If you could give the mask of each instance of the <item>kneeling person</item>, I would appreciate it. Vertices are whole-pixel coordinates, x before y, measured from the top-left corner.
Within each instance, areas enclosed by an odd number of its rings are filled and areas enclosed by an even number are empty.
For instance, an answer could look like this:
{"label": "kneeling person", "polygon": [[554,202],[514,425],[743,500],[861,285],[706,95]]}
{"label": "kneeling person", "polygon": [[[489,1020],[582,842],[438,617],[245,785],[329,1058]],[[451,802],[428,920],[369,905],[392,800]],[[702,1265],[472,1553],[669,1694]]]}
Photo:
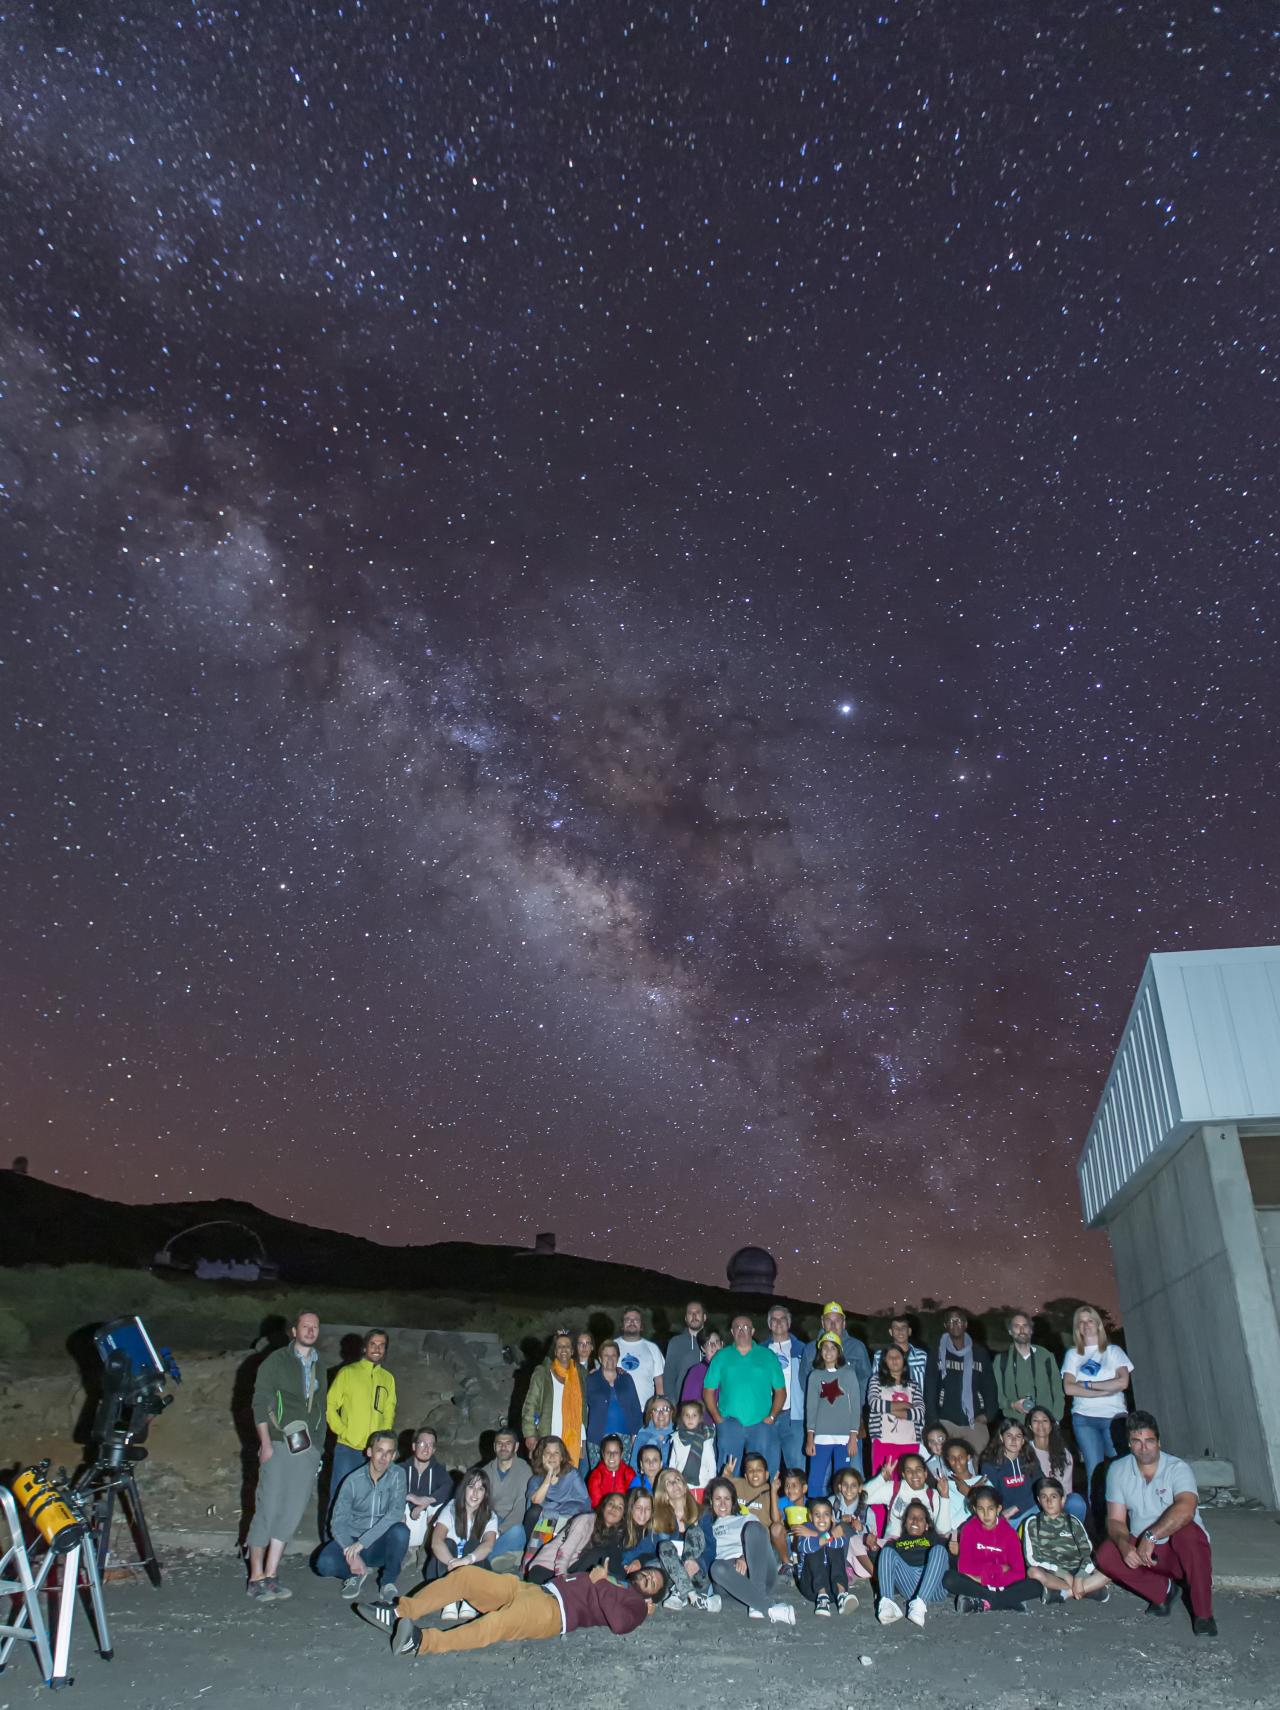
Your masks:
{"label": "kneeling person", "polygon": [[[606,1627],[619,1636],[637,1629],[667,1593],[666,1575],[657,1566],[643,1566],[623,1585],[611,1580],[604,1566],[537,1585],[476,1567],[462,1566],[450,1576],[407,1597],[356,1606],[362,1618],[390,1634],[396,1654],[421,1656],[484,1648],[499,1642],[557,1638],[587,1627]],[[399,1628],[402,1622],[413,1622],[442,1609],[457,1596],[479,1611],[479,1618],[452,1630],[433,1629],[401,1635]]]}
{"label": "kneeling person", "polygon": [[369,1438],[364,1466],[348,1475],[340,1486],[331,1519],[332,1537],[316,1558],[316,1572],[322,1576],[343,1578],[342,1595],[349,1600],[357,1598],[370,1574],[380,1569],[381,1588],[387,1597],[398,1596],[397,1580],[409,1542],[409,1530],[404,1521],[407,1482],[404,1467],[393,1464],[397,1446],[395,1435],[389,1431],[375,1431]]}

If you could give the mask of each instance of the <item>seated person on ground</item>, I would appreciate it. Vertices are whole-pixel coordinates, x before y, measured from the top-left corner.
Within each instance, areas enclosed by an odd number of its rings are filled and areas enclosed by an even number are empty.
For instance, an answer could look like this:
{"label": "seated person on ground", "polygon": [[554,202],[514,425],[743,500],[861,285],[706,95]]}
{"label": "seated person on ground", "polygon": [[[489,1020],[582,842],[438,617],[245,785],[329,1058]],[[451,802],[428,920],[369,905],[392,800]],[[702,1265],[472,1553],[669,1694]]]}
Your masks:
{"label": "seated person on ground", "polygon": [[744,1456],[742,1477],[734,1477],[735,1464],[732,1458],[725,1464],[725,1474],[730,1478],[740,1506],[763,1524],[780,1563],[785,1567],[789,1560],[787,1534],[778,1499],[779,1481],[770,1479],[767,1462],[762,1454],[749,1453]]}
{"label": "seated person on ground", "polygon": [[832,1503],[826,1496],[810,1498],[807,1522],[792,1528],[791,1534],[799,1561],[798,1585],[802,1595],[814,1605],[816,1615],[830,1617],[833,1612],[842,1613],[857,1606],[857,1599],[849,1592],[846,1558],[847,1539],[843,1529],[836,1524]]}
{"label": "seated person on ground", "polygon": [[464,1476],[452,1501],[441,1509],[432,1528],[429,1563],[426,1578],[428,1583],[456,1571],[465,1560],[474,1566],[482,1564],[491,1556],[498,1536],[498,1523],[491,1509],[488,1479],[482,1471],[472,1471]]}
{"label": "seated person on ground", "polygon": [[858,1469],[846,1465],[837,1476],[835,1493],[833,1497],[833,1510],[848,1539],[847,1560],[851,1578],[870,1579],[872,1568],[866,1539],[876,1532],[875,1519],[864,1492],[864,1481]]}
{"label": "seated person on ground", "polygon": [[637,1458],[638,1469],[635,1483],[651,1492],[655,1489],[657,1477],[662,1470],[662,1452],[654,1443],[648,1443],[641,1449]]}
{"label": "seated person on ground", "polygon": [[409,1549],[417,1549],[425,1544],[434,1516],[453,1494],[453,1480],[447,1469],[436,1455],[437,1435],[431,1427],[421,1427],[415,1434],[409,1459],[402,1463],[406,1476],[406,1507],[404,1516],[409,1532]]}
{"label": "seated person on ground", "polygon": [[492,1552],[492,1560],[511,1554],[520,1555],[523,1551],[526,1540],[523,1522],[527,1505],[526,1498],[529,1467],[517,1457],[518,1441],[514,1430],[503,1429],[496,1432],[494,1438],[494,1457],[481,1469],[489,1480],[491,1507],[500,1531]]}
{"label": "seated person on ground", "polygon": [[[608,1560],[610,1545],[616,1545],[617,1573],[621,1575],[622,1525],[625,1513],[625,1497],[618,1491],[603,1497],[596,1511],[576,1515],[539,1550],[526,1569],[525,1578],[535,1583],[543,1583],[570,1572],[587,1570]],[[592,1542],[601,1547],[592,1552]]]}
{"label": "seated person on ground", "polygon": [[624,1525],[624,1541],[622,1559],[624,1573],[632,1574],[641,1566],[648,1563],[656,1564],[658,1546],[653,1534],[654,1497],[652,1492],[636,1485],[627,1492]]}
{"label": "seated person on ground", "polygon": [[1040,1475],[1038,1462],[1027,1444],[1023,1426],[1018,1422],[1005,1420],[983,1450],[981,1469],[986,1481],[995,1492],[1000,1502],[1003,1515],[1016,1530],[1027,1517],[1036,1511],[1034,1487]]}
{"label": "seated person on ground", "polygon": [[599,1444],[600,1459],[586,1479],[586,1487],[592,1503],[598,1507],[603,1496],[612,1492],[626,1493],[637,1478],[636,1472],[625,1462],[622,1439],[616,1435],[608,1435]]}
{"label": "seated person on ground", "polygon": [[532,1469],[527,1482],[524,1528],[527,1538],[526,1557],[529,1561],[576,1516],[591,1511],[591,1502],[582,1478],[569,1459],[563,1443],[557,1437],[547,1436],[538,1442],[531,1460]]}
{"label": "seated person on ground", "polygon": [[379,1570],[382,1588],[388,1596],[399,1593],[396,1583],[409,1542],[409,1531],[404,1519],[407,1480],[403,1467],[393,1464],[398,1442],[391,1431],[374,1431],[366,1447],[364,1465],[348,1475],[339,1488],[331,1518],[331,1537],[316,1557],[315,1571],[322,1576],[343,1578],[342,1597],[352,1600],[359,1596],[369,1575]]}
{"label": "seated person on ground", "polygon": [[734,1482],[724,1477],[717,1477],[708,1488],[706,1509],[701,1523],[709,1542],[705,1560],[715,1590],[747,1608],[750,1617],[782,1624],[794,1624],[794,1611],[789,1604],[774,1600],[778,1571],[777,1553],[765,1526],[755,1515],[742,1509]]}
{"label": "seated person on ground", "polygon": [[969,1500],[971,1515],[959,1528],[949,1544],[957,1563],[944,1577],[945,1588],[954,1595],[958,1612],[975,1613],[999,1610],[1023,1612],[1028,1604],[1044,1601],[1043,1586],[1027,1577],[1022,1547],[1017,1534],[1001,1514],[998,1495],[988,1487],[975,1488]]}
{"label": "seated person on ground", "polygon": [[911,1499],[903,1510],[899,1534],[886,1542],[877,1557],[877,1577],[881,1595],[877,1612],[879,1623],[889,1625],[901,1618],[904,1610],[909,1622],[924,1627],[928,1602],[941,1600],[944,1595],[944,1579],[950,1563],[949,1550],[936,1533],[928,1507],[919,1499]]}
{"label": "seated person on ground", "polygon": [[668,1467],[658,1474],[654,1496],[653,1535],[658,1547],[658,1560],[668,1576],[671,1589],[664,1607],[679,1609],[689,1605],[702,1610],[719,1610],[719,1598],[713,1596],[703,1559],[707,1551],[707,1539],[699,1523],[699,1509],[682,1474]]}
{"label": "seated person on ground", "polygon": [[1100,1602],[1108,1601],[1110,1588],[1106,1576],[1097,1570],[1092,1558],[1092,1545],[1082,1522],[1065,1511],[1063,1486],[1056,1478],[1041,1478],[1036,1487],[1038,1510],[1025,1521],[1021,1535],[1028,1576],[1044,1586],[1049,1600],[1071,1601],[1086,1598]]}
{"label": "seated person on ground", "polygon": [[944,1482],[935,1487],[922,1458],[917,1452],[904,1456],[866,1484],[864,1494],[869,1506],[884,1508],[886,1513],[883,1539],[874,1535],[868,1538],[868,1547],[873,1553],[881,1547],[882,1541],[899,1536],[906,1507],[913,1500],[919,1500],[928,1510],[935,1530],[940,1534],[950,1532],[953,1522],[953,1506],[948,1485]]}

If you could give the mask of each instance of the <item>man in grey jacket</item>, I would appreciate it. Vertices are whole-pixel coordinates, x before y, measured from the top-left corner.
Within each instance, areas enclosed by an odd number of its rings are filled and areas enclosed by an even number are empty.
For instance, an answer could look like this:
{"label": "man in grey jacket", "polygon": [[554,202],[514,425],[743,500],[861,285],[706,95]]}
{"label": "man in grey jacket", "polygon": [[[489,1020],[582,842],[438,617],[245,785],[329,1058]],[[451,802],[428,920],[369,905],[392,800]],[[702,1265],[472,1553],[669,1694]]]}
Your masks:
{"label": "man in grey jacket", "polygon": [[351,1473],[339,1488],[331,1519],[332,1537],[316,1558],[316,1572],[322,1576],[343,1578],[342,1596],[349,1601],[357,1599],[371,1573],[380,1571],[381,1597],[394,1601],[400,1594],[396,1583],[410,1538],[404,1519],[407,1486],[404,1468],[393,1463],[398,1445],[394,1433],[382,1430],[369,1436],[364,1467]]}

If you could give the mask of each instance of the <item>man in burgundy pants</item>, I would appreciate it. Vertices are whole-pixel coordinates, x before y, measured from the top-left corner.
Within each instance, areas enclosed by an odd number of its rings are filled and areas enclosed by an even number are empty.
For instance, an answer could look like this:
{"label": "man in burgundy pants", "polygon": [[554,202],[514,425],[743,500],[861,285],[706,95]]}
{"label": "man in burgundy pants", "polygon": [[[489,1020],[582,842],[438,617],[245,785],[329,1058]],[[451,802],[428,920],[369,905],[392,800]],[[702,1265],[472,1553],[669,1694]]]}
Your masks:
{"label": "man in burgundy pants", "polygon": [[1129,1413],[1126,1424],[1130,1455],[1111,1461],[1106,1480],[1107,1536],[1094,1555],[1098,1569],[1119,1584],[1147,1599],[1149,1615],[1167,1616],[1186,1585],[1195,1634],[1217,1636],[1217,1626],[1212,1611],[1212,1556],[1207,1532],[1198,1518],[1198,1491],[1189,1465],[1161,1450],[1157,1420],[1148,1412]]}

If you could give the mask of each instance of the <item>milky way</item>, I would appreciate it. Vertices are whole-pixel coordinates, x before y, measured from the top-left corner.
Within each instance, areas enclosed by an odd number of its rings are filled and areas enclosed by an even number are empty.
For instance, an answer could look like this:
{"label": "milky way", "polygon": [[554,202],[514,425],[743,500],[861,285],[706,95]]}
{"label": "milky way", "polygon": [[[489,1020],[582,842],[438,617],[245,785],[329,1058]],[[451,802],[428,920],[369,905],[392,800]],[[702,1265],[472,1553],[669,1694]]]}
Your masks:
{"label": "milky way", "polygon": [[11,9],[0,23],[0,535],[5,591],[4,1124],[39,1175],[126,1199],[230,1196],[393,1242],[559,1236],[562,1247],[714,1280],[742,1241],[769,1246],[788,1290],[854,1300],[1113,1298],[1104,1240],[1081,1230],[1073,1165],[1147,952],[1274,940],[1277,914],[1275,285],[1265,285],[1280,209],[1263,133],[1274,47],[1261,7],[735,4],[309,5],[274,3]]}

